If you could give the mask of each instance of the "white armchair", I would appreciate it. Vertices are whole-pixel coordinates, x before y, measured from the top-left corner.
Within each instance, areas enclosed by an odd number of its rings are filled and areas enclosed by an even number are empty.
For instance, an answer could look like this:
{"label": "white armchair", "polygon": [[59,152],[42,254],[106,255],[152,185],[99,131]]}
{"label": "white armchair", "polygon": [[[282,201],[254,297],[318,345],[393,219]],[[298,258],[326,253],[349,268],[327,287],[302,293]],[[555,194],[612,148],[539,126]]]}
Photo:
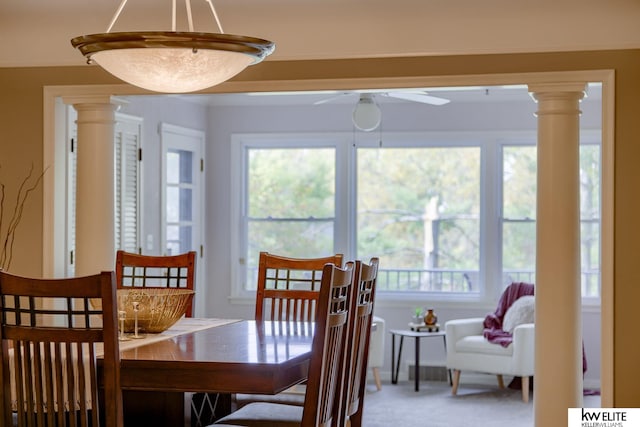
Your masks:
{"label": "white armchair", "polygon": [[534,324],[530,323],[520,324],[513,329],[513,342],[506,347],[488,341],[483,335],[483,318],[470,318],[447,321],[445,325],[447,353],[446,357],[447,368],[453,370],[453,379],[452,394],[456,395],[462,370],[487,373],[497,375],[499,388],[504,388],[502,375],[522,376],[522,398],[525,403],[529,401],[529,379],[534,373]]}
{"label": "white armchair", "polygon": [[370,337],[368,361],[368,367],[372,369],[373,375],[377,390],[381,390],[380,369],[383,365],[384,361],[385,323],[385,320],[377,316],[373,316],[372,321],[372,328]]}

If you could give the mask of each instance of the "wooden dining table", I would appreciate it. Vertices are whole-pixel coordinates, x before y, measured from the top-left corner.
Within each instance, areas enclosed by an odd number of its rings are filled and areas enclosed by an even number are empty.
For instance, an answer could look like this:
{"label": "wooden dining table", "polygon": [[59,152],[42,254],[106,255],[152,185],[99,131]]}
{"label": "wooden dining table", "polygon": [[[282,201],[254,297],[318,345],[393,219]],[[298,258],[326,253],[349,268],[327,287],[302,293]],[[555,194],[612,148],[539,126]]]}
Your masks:
{"label": "wooden dining table", "polygon": [[121,341],[121,385],[123,390],[125,425],[163,425],[184,426],[184,392],[216,393],[228,396],[233,393],[276,394],[307,379],[313,336],[313,324],[303,323],[262,322],[243,320],[195,319],[184,318],[162,335],[150,336],[138,342]]}

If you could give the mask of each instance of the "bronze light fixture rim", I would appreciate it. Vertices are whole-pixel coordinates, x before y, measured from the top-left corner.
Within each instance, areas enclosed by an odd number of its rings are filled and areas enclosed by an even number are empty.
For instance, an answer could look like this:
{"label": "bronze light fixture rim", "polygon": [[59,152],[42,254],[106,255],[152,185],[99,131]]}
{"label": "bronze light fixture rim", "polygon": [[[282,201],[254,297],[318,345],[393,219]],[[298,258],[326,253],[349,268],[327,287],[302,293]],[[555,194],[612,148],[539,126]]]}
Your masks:
{"label": "bronze light fixture rim", "polygon": [[248,55],[253,58],[253,64],[260,62],[275,50],[275,43],[264,39],[248,36],[200,32],[147,31],[145,32],[119,32],[90,34],[76,37],[71,40],[72,47],[76,48],[90,61],[93,54],[103,51],[121,49],[150,48],[186,48],[196,50],[202,49],[234,52]]}

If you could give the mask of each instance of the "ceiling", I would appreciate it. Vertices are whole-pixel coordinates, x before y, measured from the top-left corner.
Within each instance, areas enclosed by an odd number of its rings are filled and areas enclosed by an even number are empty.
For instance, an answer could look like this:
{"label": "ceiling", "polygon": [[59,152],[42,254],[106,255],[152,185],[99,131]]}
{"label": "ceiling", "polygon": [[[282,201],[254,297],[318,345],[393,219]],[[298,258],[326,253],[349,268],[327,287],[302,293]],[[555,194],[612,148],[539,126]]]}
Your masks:
{"label": "ceiling", "polygon": [[[225,32],[266,38],[276,43],[276,51],[267,61],[291,60],[489,53],[640,48],[640,0],[538,0],[534,3],[506,0],[368,0],[213,0]],[[105,31],[121,0],[1,0],[0,5],[0,67],[61,66],[84,66],[84,57],[69,44],[74,36]],[[310,105],[340,92],[298,92],[263,95],[245,94],[188,95],[188,100],[214,106],[287,105]],[[112,31],[170,30],[171,0],[129,0]],[[525,86],[514,87],[434,88],[417,88],[456,102],[499,102],[529,99]],[[205,0],[191,0],[196,31],[218,32]],[[177,30],[187,30],[183,0],[177,0]],[[358,94],[340,98],[333,103],[357,103]],[[590,88],[589,99],[599,99],[599,88]],[[378,103],[405,102],[377,96]]]}
{"label": "ceiling", "polygon": [[[211,106],[310,106],[319,101],[324,101],[331,99],[330,104],[351,104],[355,105],[359,98],[359,93],[368,91],[311,91],[307,92],[285,92],[233,93],[208,95],[167,95],[178,97],[185,100]],[[423,88],[408,89],[411,91],[424,90],[430,95],[448,99],[453,103],[494,103],[531,101],[526,85],[513,85],[511,86],[453,87]],[[602,96],[600,84],[590,84],[588,88],[585,102],[600,101]],[[389,97],[376,96],[375,101],[380,104],[391,103],[408,103],[418,105],[424,105]],[[373,93],[386,92],[391,90],[374,90]],[[336,96],[343,93],[348,96]]]}
{"label": "ceiling", "polygon": [[[640,48],[640,0],[537,0],[533,2],[503,0],[213,0],[225,32],[265,38],[276,42],[276,51],[267,61],[344,58],[447,55],[636,48]],[[0,5],[0,67],[58,66],[83,65],[85,58],[70,45],[70,39],[80,35],[105,32],[121,0],[1,0]],[[112,31],[170,30],[171,0],[129,0]],[[195,31],[218,32],[205,0],[192,0]],[[185,30],[184,3],[180,0],[178,4],[178,30]]]}

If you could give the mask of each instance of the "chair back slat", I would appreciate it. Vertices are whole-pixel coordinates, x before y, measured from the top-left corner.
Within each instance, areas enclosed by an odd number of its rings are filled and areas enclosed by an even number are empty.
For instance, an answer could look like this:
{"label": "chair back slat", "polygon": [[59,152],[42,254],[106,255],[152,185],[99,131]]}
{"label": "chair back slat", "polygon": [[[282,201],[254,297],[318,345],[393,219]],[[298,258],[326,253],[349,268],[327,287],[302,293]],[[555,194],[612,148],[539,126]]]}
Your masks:
{"label": "chair back slat", "polygon": [[[54,378],[58,378],[55,382],[55,389],[57,398],[56,402],[64,402],[66,398],[65,397],[63,386],[63,381],[59,380],[63,377],[63,366],[61,362],[63,359],[63,353],[61,345],[55,345],[54,348],[55,356],[55,360],[54,365],[56,374]],[[56,411],[58,418],[59,422],[63,422],[64,416],[64,411]]]}
{"label": "chair back slat", "polygon": [[[147,288],[173,288],[186,289],[195,291],[196,252],[192,251],[177,255],[163,256],[142,255],[119,250],[116,254],[116,281],[118,290],[134,287]],[[186,317],[193,317],[193,299],[187,307],[185,313]]]}
{"label": "chair back slat", "polygon": [[[33,279],[0,272],[0,339],[2,346],[0,357],[0,425],[14,425],[14,414],[19,427],[38,426],[75,427],[122,426],[122,401],[119,372],[120,365],[117,336],[116,295],[115,273],[110,272],[84,277],[64,279]],[[102,378],[98,378],[97,358],[100,354],[104,358]],[[98,388],[99,382],[104,391],[104,407],[100,406]]]}
{"label": "chair back slat", "polygon": [[349,308],[351,293],[353,266],[350,262],[343,270],[332,263],[327,263],[323,269],[318,301],[317,305],[318,309],[308,377],[301,426],[306,427],[330,427],[338,415],[339,410],[340,378],[344,349],[349,318]]}
{"label": "chair back slat", "polygon": [[350,310],[354,314],[351,319],[347,336],[347,342],[344,363],[344,376],[341,407],[341,412],[340,416],[344,425],[348,419],[348,424],[353,427],[360,427],[362,423],[362,410],[365,391],[367,366],[371,327],[379,262],[378,258],[372,258],[369,264],[363,263],[359,260],[355,261],[353,280],[353,296]]}
{"label": "chair back slat", "polygon": [[316,315],[316,306],[320,289],[324,266],[328,263],[341,267],[343,258],[342,254],[316,258],[292,258],[275,255],[262,251],[259,256],[259,261],[257,285],[255,319],[259,321],[273,320],[278,321],[297,321],[314,322]]}

